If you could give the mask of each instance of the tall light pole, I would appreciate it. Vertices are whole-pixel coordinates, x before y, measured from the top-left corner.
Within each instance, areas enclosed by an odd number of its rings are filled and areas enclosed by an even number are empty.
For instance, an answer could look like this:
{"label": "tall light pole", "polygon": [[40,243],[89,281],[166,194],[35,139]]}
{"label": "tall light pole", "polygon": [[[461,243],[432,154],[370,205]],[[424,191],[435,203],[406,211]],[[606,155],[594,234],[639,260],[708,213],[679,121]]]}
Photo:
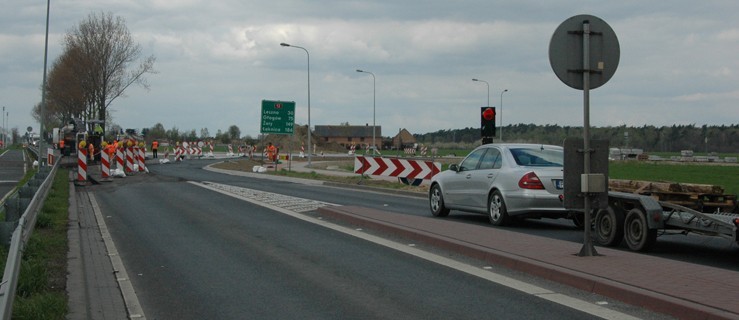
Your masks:
{"label": "tall light pole", "polygon": [[308,50],[303,47],[292,45],[285,43],[280,43],[281,46],[286,47],[290,47],[297,48],[301,49],[305,51],[307,55],[307,67],[308,89],[308,163],[307,167],[311,167],[311,159],[312,151],[311,146],[312,148],[311,139],[311,128],[310,105],[310,56]]}
{"label": "tall light pole", "polygon": [[487,107],[490,107],[490,93],[489,95],[490,88],[489,84],[487,81],[474,78],[471,80],[477,82],[482,82],[486,84],[487,86]]}
{"label": "tall light pole", "polygon": [[0,134],[2,134],[2,143],[4,147],[6,144],[6,135],[5,130],[6,132],[5,116],[6,112],[5,111],[5,106],[3,106],[3,110],[2,115],[3,116],[2,123],[2,131],[0,131]]}
{"label": "tall light pole", "polygon": [[46,93],[47,71],[48,44],[49,32],[50,0],[47,0],[47,9],[45,38],[44,59],[44,66],[42,84],[42,93],[40,109],[40,127],[39,134],[38,151],[39,157],[38,161],[41,167],[44,163],[44,159],[47,157],[42,156],[44,151],[43,147],[44,135],[44,126],[46,103],[45,97]]}
{"label": "tall light pole", "polygon": [[501,92],[500,97],[500,126],[500,141],[503,142],[503,134],[502,136],[503,130],[503,120],[502,122],[503,116],[502,117],[503,109],[503,94],[506,92],[508,92],[508,89],[505,89]]}
{"label": "tall light pole", "polygon": [[375,75],[371,72],[358,69],[357,68],[356,72],[362,73],[366,73],[372,75],[373,79],[373,129],[372,131],[373,135],[372,139],[373,155],[376,151],[376,141],[375,143],[376,135],[375,129],[376,127],[376,80]]}

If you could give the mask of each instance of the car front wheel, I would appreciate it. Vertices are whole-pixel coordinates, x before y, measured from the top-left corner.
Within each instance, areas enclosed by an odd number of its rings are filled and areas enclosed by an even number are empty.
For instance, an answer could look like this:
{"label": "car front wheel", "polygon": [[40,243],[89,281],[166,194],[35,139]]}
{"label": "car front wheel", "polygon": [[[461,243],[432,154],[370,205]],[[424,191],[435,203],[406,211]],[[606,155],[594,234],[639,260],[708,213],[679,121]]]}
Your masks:
{"label": "car front wheel", "polygon": [[509,223],[510,218],[509,218],[504,200],[502,194],[496,190],[489,196],[488,207],[488,215],[490,222],[494,225],[499,226],[503,226]]}
{"label": "car front wheel", "polygon": [[443,195],[440,186],[436,184],[432,186],[432,187],[429,193],[429,198],[430,208],[433,216],[440,217],[444,217],[448,216],[450,210],[444,206],[444,202]]}

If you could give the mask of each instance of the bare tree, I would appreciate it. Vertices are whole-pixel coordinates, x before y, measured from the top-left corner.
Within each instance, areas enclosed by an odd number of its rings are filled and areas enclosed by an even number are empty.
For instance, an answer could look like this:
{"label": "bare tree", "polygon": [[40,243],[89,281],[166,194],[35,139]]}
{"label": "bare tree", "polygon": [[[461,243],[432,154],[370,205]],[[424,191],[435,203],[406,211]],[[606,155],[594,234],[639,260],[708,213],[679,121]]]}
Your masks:
{"label": "bare tree", "polygon": [[83,117],[87,120],[101,120],[104,128],[109,107],[115,99],[124,95],[124,91],[131,85],[137,84],[149,90],[149,86],[144,76],[147,73],[155,73],[153,67],[155,60],[154,56],[145,57],[137,66],[131,67],[139,58],[141,54],[141,47],[134,42],[123,18],[114,16],[110,13],[91,14],[75,29],[69,32],[65,37],[65,51],[75,53],[70,55],[84,96],[84,108]]}
{"label": "bare tree", "polygon": [[[81,57],[75,56],[80,54],[78,50],[73,49],[65,51],[52,65],[49,72],[46,87],[46,106],[44,124],[48,127],[66,124],[73,118],[81,118],[85,108],[85,96],[76,67],[75,61],[81,60]],[[40,118],[40,104],[34,108],[34,116],[38,121]]]}

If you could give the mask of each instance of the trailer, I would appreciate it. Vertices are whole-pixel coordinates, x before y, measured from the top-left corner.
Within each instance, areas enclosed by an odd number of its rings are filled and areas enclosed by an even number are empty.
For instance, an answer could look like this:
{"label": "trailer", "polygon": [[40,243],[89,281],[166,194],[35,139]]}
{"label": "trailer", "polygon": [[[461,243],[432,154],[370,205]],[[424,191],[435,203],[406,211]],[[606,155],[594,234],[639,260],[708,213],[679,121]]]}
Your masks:
{"label": "trailer", "polygon": [[609,179],[608,183],[609,187],[609,191],[615,191],[633,193],[650,196],[660,201],[676,204],[704,213],[725,212],[739,213],[736,195],[726,194],[723,187],[716,185],[688,183],[644,181],[635,180]]}
{"label": "trailer", "polygon": [[597,210],[594,220],[594,240],[598,243],[605,246],[617,246],[624,242],[633,251],[648,251],[655,242],[659,235],[692,233],[710,236],[717,236],[739,243],[739,213],[717,211],[713,213],[707,213],[666,201],[660,201],[650,196],[624,192],[608,191],[608,208]]}

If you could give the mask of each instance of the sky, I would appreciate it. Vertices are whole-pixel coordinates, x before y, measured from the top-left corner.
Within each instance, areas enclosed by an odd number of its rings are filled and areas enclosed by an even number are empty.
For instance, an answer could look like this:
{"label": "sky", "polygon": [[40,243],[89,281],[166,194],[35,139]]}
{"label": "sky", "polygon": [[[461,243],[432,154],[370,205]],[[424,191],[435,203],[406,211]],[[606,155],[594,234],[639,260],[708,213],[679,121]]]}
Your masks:
{"label": "sky", "polygon": [[[180,132],[207,128],[212,136],[236,124],[244,135],[259,136],[262,99],[296,102],[296,123],[316,125],[375,125],[382,127],[382,136],[393,136],[402,128],[416,134],[480,126],[480,107],[490,104],[498,109],[498,125],[525,124],[580,126],[584,124],[583,92],[563,84],[555,74],[549,60],[550,39],[559,25],[574,15],[594,15],[609,24],[619,40],[619,62],[613,78],[590,93],[590,126],[739,125],[739,0],[684,1],[466,0],[379,0],[250,1],[238,0],[52,0],[50,7],[48,65],[52,64],[63,50],[62,37],[93,13],[110,13],[123,19],[144,57],[154,55],[156,74],[145,75],[151,88],[131,87],[111,104],[113,122],[124,128],[149,128],[160,122],[166,129],[177,128]],[[24,132],[29,125],[37,132],[40,125],[31,117],[31,108],[41,100],[47,1],[35,0],[5,0],[0,16],[0,105],[5,106],[8,126]],[[283,47],[282,42],[307,49]]]}

